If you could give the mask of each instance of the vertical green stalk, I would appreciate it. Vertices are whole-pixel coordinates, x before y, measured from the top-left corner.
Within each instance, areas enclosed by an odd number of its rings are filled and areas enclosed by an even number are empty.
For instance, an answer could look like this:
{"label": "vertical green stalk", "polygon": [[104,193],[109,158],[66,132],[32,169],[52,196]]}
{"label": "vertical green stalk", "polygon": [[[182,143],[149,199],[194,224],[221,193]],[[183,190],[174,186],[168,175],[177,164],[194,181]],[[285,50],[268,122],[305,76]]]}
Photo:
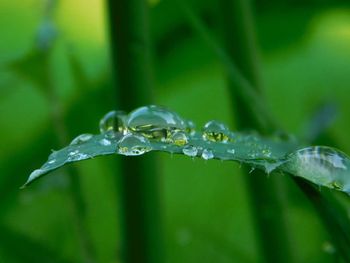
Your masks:
{"label": "vertical green stalk", "polygon": [[[34,52],[40,58],[41,66],[41,84],[45,92],[45,96],[49,102],[50,108],[50,116],[52,121],[55,134],[58,140],[58,144],[63,147],[69,143],[68,130],[64,120],[64,114],[61,102],[53,83],[50,66],[51,53],[54,47],[55,33],[51,31],[51,30],[55,30],[53,21],[54,11],[56,5],[56,1],[47,1],[44,12],[44,18],[41,26],[46,29],[41,33],[42,28],[39,28],[38,36],[36,46]],[[71,198],[73,219],[79,239],[81,256],[81,262],[90,263],[96,262],[94,260],[93,246],[87,228],[85,219],[86,215],[86,208],[79,178],[79,173],[76,168],[73,166],[66,169],[69,181],[69,193]],[[47,26],[51,29],[47,30]]]}
{"label": "vertical green stalk", "polygon": [[[251,111],[247,115],[252,116],[252,122],[263,131],[267,132],[276,128],[276,124],[262,102],[257,95],[257,88],[253,89],[253,85],[247,81],[246,77],[242,75],[235,62],[229,56],[227,51],[223,49],[219,43],[212,37],[203,23],[188,5],[183,0],[178,0],[179,7],[193,28],[202,38],[207,44],[223,65],[227,71],[231,85],[237,86],[236,94],[244,104],[251,106],[245,110]],[[348,228],[346,223],[340,223],[347,220],[347,215],[341,212],[338,213],[334,206],[324,209],[329,206],[328,200],[335,202],[329,195],[325,196],[314,190],[313,186],[305,183],[301,185],[299,177],[292,176],[293,179],[314,205],[316,209],[321,216],[328,231],[337,246],[341,242],[339,251],[344,259],[349,259],[347,247],[348,238],[337,238],[340,233],[349,233]],[[281,254],[277,257],[281,258],[282,254],[275,249],[276,243],[270,244],[268,238],[264,239],[264,235],[269,234],[270,228],[264,230],[263,220],[260,224],[260,232],[262,236],[261,241],[267,240],[265,246],[272,245],[264,252],[268,251]],[[282,194],[284,185],[280,184],[284,182],[276,182],[278,191],[276,192],[282,199],[286,197]],[[274,211],[275,208],[271,205],[269,209],[259,209],[263,212],[267,212]],[[290,258],[291,254],[285,256],[284,262],[289,261],[295,261]],[[266,203],[265,199],[258,200],[254,201],[262,204]],[[283,232],[278,240],[284,240]],[[267,201],[272,198],[267,192]],[[277,210],[281,208],[278,204]],[[277,225],[276,229],[280,229]],[[269,216],[274,216],[273,213]],[[277,231],[274,232],[279,235]],[[264,186],[266,189],[268,186]],[[263,250],[265,248],[261,246]],[[274,261],[273,257],[271,260]]]}
{"label": "vertical green stalk", "polygon": [[[256,228],[259,237],[260,249],[264,259],[267,262],[291,262],[291,255],[288,244],[288,238],[282,204],[278,189],[281,185],[282,177],[273,177],[267,178],[262,171],[258,171],[254,176],[250,176],[246,170],[247,175],[244,176],[251,201]],[[253,24],[252,13],[250,9],[250,1],[244,0],[219,0],[221,7],[220,11],[223,22],[224,37],[227,53],[236,64],[245,78],[252,84],[258,94],[260,94],[261,84],[259,77],[257,55],[257,51]],[[257,117],[251,109],[251,102],[245,97],[240,96],[243,93],[238,91],[243,87],[229,80],[228,86],[234,106],[238,127],[241,129],[257,129],[264,134],[275,127],[270,127],[266,128],[261,126]]]}
{"label": "vertical green stalk", "polygon": [[313,186],[309,185],[309,183],[302,179],[298,177],[294,177],[294,181],[296,182],[299,187],[310,200],[314,206],[329,233],[329,235],[338,251],[336,253],[346,262],[350,262],[350,251],[349,247],[350,241],[350,229],[348,217],[348,211],[341,206],[338,201],[334,198],[333,193],[324,191],[321,196],[320,191]]}
{"label": "vertical green stalk", "polygon": [[[152,75],[151,50],[148,19],[148,8],[146,0],[108,0],[108,5],[113,71],[116,81],[116,95],[118,108],[129,111],[135,108],[152,102]],[[162,246],[158,181],[155,157],[148,155],[134,158],[122,158],[121,164],[120,187],[122,242],[122,257],[125,262],[140,263],[147,262],[151,263],[164,262]]]}

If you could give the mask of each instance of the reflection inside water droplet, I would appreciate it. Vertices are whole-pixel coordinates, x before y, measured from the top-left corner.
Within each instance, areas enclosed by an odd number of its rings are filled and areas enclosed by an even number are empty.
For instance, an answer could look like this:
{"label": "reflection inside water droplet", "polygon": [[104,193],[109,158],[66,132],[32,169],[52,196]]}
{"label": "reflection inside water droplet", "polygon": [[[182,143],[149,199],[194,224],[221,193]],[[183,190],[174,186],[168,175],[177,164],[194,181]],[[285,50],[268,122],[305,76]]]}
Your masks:
{"label": "reflection inside water droplet", "polygon": [[131,134],[129,133],[119,140],[118,145],[118,152],[121,154],[129,156],[134,156],[141,155],[151,150],[152,148],[150,143],[148,139],[142,136],[135,134]]}
{"label": "reflection inside water droplet", "polygon": [[292,153],[287,156],[287,162],[285,166],[286,170],[291,173],[304,178],[319,185],[326,186],[337,190],[341,190],[345,192],[350,192],[350,176],[348,166],[349,168],[350,161],[347,155],[334,148],[323,146],[311,146]]}
{"label": "reflection inside water droplet", "polygon": [[213,120],[206,123],[203,128],[203,139],[215,142],[227,142],[229,139],[229,135],[228,137],[229,131],[228,127],[224,124],[220,122]]}
{"label": "reflection inside water droplet", "polygon": [[127,127],[133,132],[141,134],[146,137],[150,139],[154,139],[164,141],[169,141],[171,138],[171,134],[176,131],[185,131],[186,127],[186,123],[178,114],[160,106],[151,105],[147,106],[141,107],[131,112],[128,116],[127,123]]}
{"label": "reflection inside water droplet", "polygon": [[191,135],[194,135],[195,133],[195,125],[193,121],[191,120],[187,120],[186,123],[186,132]]}
{"label": "reflection inside water droplet", "polygon": [[188,138],[185,132],[181,131],[176,131],[171,134],[171,139],[172,143],[178,146],[182,146],[188,143]]}
{"label": "reflection inside water droplet", "polygon": [[111,111],[104,115],[104,116],[100,121],[99,125],[101,133],[112,134],[116,132],[121,132],[119,133],[125,134],[127,133],[127,129],[125,124],[126,118],[126,113],[122,111]]}

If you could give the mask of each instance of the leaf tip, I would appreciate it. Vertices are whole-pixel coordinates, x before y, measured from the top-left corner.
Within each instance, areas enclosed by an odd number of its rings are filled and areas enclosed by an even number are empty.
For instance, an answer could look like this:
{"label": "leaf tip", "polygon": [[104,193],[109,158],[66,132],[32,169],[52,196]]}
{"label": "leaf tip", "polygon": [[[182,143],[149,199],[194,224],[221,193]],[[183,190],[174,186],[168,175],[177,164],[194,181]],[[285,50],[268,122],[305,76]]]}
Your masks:
{"label": "leaf tip", "polygon": [[21,190],[25,189],[27,186],[27,182],[20,187],[18,188]]}

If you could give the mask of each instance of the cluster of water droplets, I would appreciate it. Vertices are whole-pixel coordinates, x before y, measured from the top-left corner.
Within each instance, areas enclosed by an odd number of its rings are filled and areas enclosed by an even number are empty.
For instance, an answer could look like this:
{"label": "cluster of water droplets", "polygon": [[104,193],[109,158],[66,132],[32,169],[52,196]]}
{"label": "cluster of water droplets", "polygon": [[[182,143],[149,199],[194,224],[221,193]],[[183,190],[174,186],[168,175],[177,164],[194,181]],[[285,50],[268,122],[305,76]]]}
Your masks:
{"label": "cluster of water droplets", "polygon": [[[111,111],[104,116],[100,123],[100,132],[106,136],[100,141],[101,145],[110,145],[110,139],[119,135],[117,146],[118,153],[125,155],[140,155],[152,150],[153,143],[162,143],[162,149],[170,149],[165,145],[170,145],[181,148],[182,153],[190,157],[200,157],[205,160],[220,158],[210,147],[204,148],[192,143],[193,138],[204,140],[208,146],[218,143],[227,145],[225,152],[229,159],[236,158],[239,147],[235,149],[235,143],[240,143],[246,147],[246,153],[242,159],[253,166],[262,168],[269,174],[277,168],[307,179],[317,184],[344,191],[350,193],[350,178],[348,168],[350,164],[349,158],[343,153],[328,147],[310,147],[293,152],[282,157],[275,157],[268,143],[264,144],[257,134],[240,135],[232,132],[225,124],[215,120],[211,120],[204,125],[200,132],[196,131],[194,123],[181,117],[176,113],[160,106],[151,105],[138,108],[128,114],[121,111]],[[72,141],[73,145],[89,140],[90,134],[83,134]],[[79,153],[73,152],[71,158],[80,158]]]}
{"label": "cluster of water droplets", "polygon": [[[138,108],[127,114],[121,111],[112,111],[107,113],[100,121],[100,132],[105,135],[106,140],[114,138],[118,133],[120,137],[117,144],[118,153],[126,155],[140,155],[153,149],[151,144],[159,142],[175,146],[182,147],[183,154],[193,157],[198,155],[207,160],[214,158],[214,154],[212,150],[208,149],[201,149],[191,144],[191,139],[197,134],[195,126],[192,120],[187,120],[181,117],[176,113],[163,107],[151,105]],[[201,133],[204,140],[211,142],[219,142],[226,143],[229,139],[229,130],[226,125],[217,121],[210,121],[204,125]]]}
{"label": "cluster of water droplets", "polygon": [[194,128],[193,122],[187,121],[182,118],[176,113],[162,107],[154,105],[139,107],[128,114],[120,111],[112,111],[106,114],[100,121],[100,131],[107,138],[114,138],[118,134],[121,136],[117,143],[118,153],[125,155],[140,155],[149,151],[152,150],[151,141],[154,142],[170,143],[179,146],[183,146],[187,144],[189,139],[189,135],[193,132]]}
{"label": "cluster of water droplets", "polygon": [[[67,162],[72,162],[87,159],[100,154],[109,154],[117,152],[122,155],[133,156],[141,155],[152,150],[163,150],[172,153],[181,153],[192,158],[199,157],[205,160],[209,160],[214,158],[224,160],[233,160],[250,165],[253,169],[257,168],[262,169],[268,174],[276,170],[283,171],[306,179],[316,184],[345,192],[350,194],[350,160],[347,155],[331,147],[315,146],[299,149],[294,146],[287,150],[281,140],[265,139],[257,134],[233,132],[224,124],[218,121],[212,120],[208,122],[200,129],[196,130],[194,123],[181,117],[176,113],[160,106],[151,105],[138,108],[128,113],[121,111],[110,111],[100,121],[100,126],[101,135],[83,134],[72,140],[62,156],[61,151],[53,152],[44,166],[40,169],[34,171],[30,176],[29,182],[41,176],[51,169],[55,169]],[[95,152],[97,144],[100,152]]]}

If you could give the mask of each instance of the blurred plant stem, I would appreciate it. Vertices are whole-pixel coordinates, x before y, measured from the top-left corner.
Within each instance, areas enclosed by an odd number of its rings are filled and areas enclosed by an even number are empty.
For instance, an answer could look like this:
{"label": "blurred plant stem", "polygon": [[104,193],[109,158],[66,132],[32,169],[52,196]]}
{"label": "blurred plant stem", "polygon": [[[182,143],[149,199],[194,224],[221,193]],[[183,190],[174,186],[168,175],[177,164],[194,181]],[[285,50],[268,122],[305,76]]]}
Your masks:
{"label": "blurred plant stem", "polygon": [[[238,65],[229,56],[229,51],[224,50],[220,45],[211,35],[203,23],[187,4],[185,1],[178,0],[179,7],[189,21],[195,32],[197,32],[212,50],[224,66],[227,72],[230,83],[238,88],[230,90],[235,93],[231,96],[238,96],[241,101],[235,105],[239,114],[238,118],[249,115],[247,119],[241,118],[245,125],[240,128],[254,128],[250,121],[256,125],[264,134],[278,129],[278,127],[265,107],[267,107],[259,97],[257,88],[247,81],[249,75],[253,78],[252,83],[256,83],[260,85],[256,72],[257,66],[252,64],[256,57],[252,56],[256,51],[249,55],[240,55],[242,61],[249,58],[253,60],[249,62],[242,68],[250,68],[247,66],[252,65],[246,76],[242,75],[241,70],[238,69]],[[330,207],[326,208],[331,203],[337,201],[329,195],[326,199],[309,184],[299,184],[301,180],[293,175],[292,179],[305,194],[314,205],[321,217],[332,239],[336,240],[335,245],[342,241],[340,251],[344,259],[349,259],[349,250],[344,248],[349,248],[348,237],[349,229],[348,224],[336,222],[347,220],[344,213],[339,213],[339,219],[337,213],[333,213],[335,210]],[[225,6],[225,1],[221,3],[223,11],[223,18],[226,22],[227,29],[225,30],[226,34],[230,34],[230,28],[234,20],[242,16],[246,17],[239,21],[245,21],[246,25],[239,22],[244,31],[240,30],[243,38],[245,34],[246,40],[239,39],[242,50],[254,43],[244,43],[247,41],[254,41],[252,34],[247,32],[251,29],[244,28],[245,26],[250,27],[252,22],[246,19],[252,15],[243,12],[250,11],[246,9],[248,2],[242,1],[235,2]],[[274,226],[270,224],[266,225],[262,223],[269,218],[273,217],[275,213],[275,209],[280,210],[281,206],[277,203],[277,208],[273,205],[263,208],[266,202],[271,199],[269,191],[267,191],[265,197],[259,200],[258,195],[252,200],[255,202],[258,209],[267,213],[256,215],[262,219],[258,221],[261,235],[260,241],[263,242],[265,236],[269,234]],[[291,253],[284,255],[277,250],[280,246],[274,246],[270,243],[267,236],[266,244],[261,244],[265,258],[270,259],[274,262],[279,259],[283,262],[294,261],[291,257]],[[276,191],[273,195],[274,199],[277,195],[282,201],[286,198],[284,192],[286,192],[285,185],[278,181],[274,183]],[[238,5],[247,10],[236,14],[229,9],[232,4]],[[229,43],[236,40],[232,36],[239,37],[239,34],[233,32],[233,35],[227,37],[226,44],[230,46],[236,46],[236,43]],[[284,233],[271,236],[274,240],[280,244],[286,242],[283,238]],[[285,225],[283,222],[279,221],[275,228],[284,231]],[[270,179],[267,186],[266,181],[262,184],[264,188],[271,189],[272,180]],[[260,191],[260,185],[256,183],[257,191]],[[238,107],[239,103],[244,104],[242,109]],[[251,179],[255,181],[260,176],[258,175]],[[337,240],[337,235],[342,235],[343,237]],[[270,252],[264,249],[266,245]],[[329,199],[329,202],[322,202]],[[249,175],[245,177],[253,177]],[[250,108],[245,107],[249,105]]]}
{"label": "blurred plant stem", "polygon": [[321,195],[320,191],[301,178],[295,177],[294,180],[299,186],[299,187],[309,199],[314,206],[327,230],[330,237],[336,249],[335,253],[335,257],[339,259],[339,254],[344,261],[345,262],[350,262],[350,229],[348,213],[333,196],[339,193],[324,191]]}
{"label": "blurred plant stem", "polygon": [[[282,200],[279,188],[283,185],[282,177],[273,176],[269,178],[261,171],[257,171],[254,176],[249,176],[249,171],[245,168],[245,179],[248,192],[250,197],[253,216],[255,222],[259,245],[261,253],[265,262],[292,262],[292,254],[290,251],[289,240],[284,213]],[[243,76],[252,84],[259,96],[261,101],[264,101],[261,94],[261,84],[259,74],[259,64],[250,1],[244,0],[219,0],[222,21],[223,35],[227,52],[230,57],[236,64]],[[238,91],[244,87],[233,82],[228,79],[228,85],[232,100],[238,128],[250,130],[256,129],[263,133],[267,132],[266,128],[261,126],[257,117],[251,109],[251,102],[240,95],[243,93]],[[276,127],[269,127],[269,131]]]}
{"label": "blurred plant stem", "polygon": [[[292,177],[302,191],[308,198],[319,215],[326,229],[331,240],[335,247],[334,257],[336,262],[340,262],[340,257],[346,262],[350,262],[350,223],[348,211],[341,203],[339,199],[336,198],[342,194],[332,191],[326,190],[321,192],[317,187],[305,181],[302,178]],[[308,121],[304,127],[304,137],[306,142],[315,145],[331,145],[336,148],[339,145],[330,133],[329,129],[336,115],[336,105],[332,104],[325,104],[318,108]],[[347,202],[349,205],[349,197],[347,196]]]}
{"label": "blurred plant stem", "polygon": [[187,3],[185,0],[176,0],[177,5],[178,4],[180,9],[188,20],[194,31],[199,34],[213,52],[224,67],[226,71],[231,83],[241,88],[236,90],[237,96],[247,105],[251,106],[245,110],[249,111],[249,115],[254,116],[254,122],[265,133],[272,131],[277,125],[266,108],[260,95],[250,82],[248,81],[247,77],[242,74],[237,63],[231,58],[229,54],[215,38],[211,35],[209,31],[197,15]]}
{"label": "blurred plant stem", "polygon": [[[111,47],[113,67],[112,71],[116,81],[116,100],[117,108],[128,111],[143,105],[152,103],[152,73],[151,50],[149,31],[148,8],[146,0],[109,0],[108,5]],[[151,263],[164,262],[163,255],[158,182],[159,180],[156,165],[156,159],[151,155],[132,158],[123,157],[120,163],[121,171],[119,185],[121,208],[122,258],[126,263],[141,263],[146,262]]]}
{"label": "blurred plant stem", "polygon": [[[209,33],[203,24],[183,0],[179,0],[180,5],[190,22],[195,31],[199,33],[216,54],[227,70],[229,83],[229,89],[234,105],[238,127],[241,129],[257,129],[262,133],[267,133],[273,131],[276,125],[272,119],[265,106],[259,90],[260,84],[258,69],[257,54],[249,3],[245,1],[225,0],[220,1],[224,35],[227,49],[222,48]],[[260,251],[266,262],[290,262],[292,256],[289,250],[288,239],[286,232],[285,220],[283,213],[279,188],[281,184],[281,178],[275,177],[267,178],[263,172],[257,171],[255,176],[250,176],[246,170],[247,175],[243,177],[247,180],[247,185],[251,199],[253,210],[253,219],[256,225],[259,238]]]}
{"label": "blurred plant stem", "polygon": [[[51,62],[50,64],[51,53],[54,47],[56,34],[56,29],[52,20],[53,20],[54,10],[56,6],[56,1],[52,0],[47,0],[44,12],[44,17],[42,23],[39,27],[36,50],[42,58],[41,62],[42,64],[42,84],[48,101],[50,106],[50,114],[55,134],[58,140],[59,147],[65,147],[69,142],[69,133],[65,124],[63,108],[61,102],[54,85],[51,74]],[[86,208],[80,182],[78,169],[74,166],[71,166],[65,169],[69,182],[69,188],[72,204],[72,213],[80,243],[81,261],[85,263],[91,263],[95,262],[94,258],[93,247],[86,223]]]}
{"label": "blurred plant stem", "polygon": [[[66,168],[67,177],[69,181],[69,190],[72,202],[72,208],[73,218],[80,241],[80,245],[82,262],[90,263],[95,262],[93,254],[93,246],[88,232],[88,228],[85,221],[86,215],[86,208],[84,199],[78,170],[75,166],[70,166]],[[50,106],[50,114],[55,134],[58,139],[59,147],[63,147],[69,144],[68,135],[68,131],[64,122],[64,118],[62,106],[58,97],[50,76],[49,56],[45,53],[43,62],[45,65],[46,72],[43,73],[43,78],[48,82],[46,86],[48,90],[47,96]]]}

